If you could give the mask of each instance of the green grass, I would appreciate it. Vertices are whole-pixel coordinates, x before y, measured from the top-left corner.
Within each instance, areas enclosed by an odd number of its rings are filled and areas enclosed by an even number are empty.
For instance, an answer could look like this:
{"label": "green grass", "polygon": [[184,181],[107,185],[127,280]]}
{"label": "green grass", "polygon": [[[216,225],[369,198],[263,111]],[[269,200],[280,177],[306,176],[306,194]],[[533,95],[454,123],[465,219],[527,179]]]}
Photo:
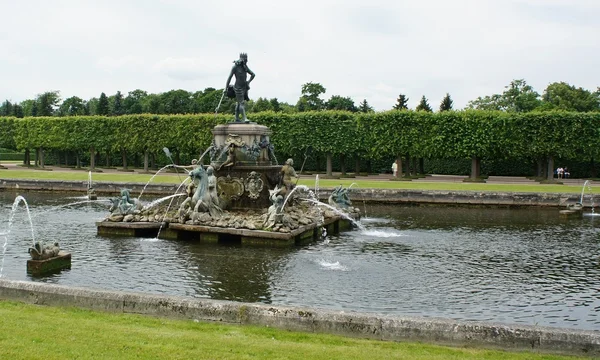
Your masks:
{"label": "green grass", "polygon": [[512,352],[467,348],[455,348],[416,343],[375,341],[320,334],[293,332],[264,327],[231,325],[178,320],[169,320],[138,315],[124,315],[69,308],[48,307],[5,301],[0,301],[0,359],[7,359],[318,359],[535,359],[568,359],[573,357],[546,355],[528,352]]}
{"label": "green grass", "polygon": [[[581,193],[581,185],[561,185],[532,183],[528,184],[499,184],[477,183],[449,182],[438,181],[434,182],[393,181],[383,178],[379,180],[339,179],[320,179],[319,184],[320,188],[330,188],[342,184],[345,188],[354,184],[353,188],[364,189],[370,188],[377,189],[403,189],[426,190],[471,191],[504,192],[535,192],[558,193]],[[21,169],[17,170],[0,170],[0,179],[28,179],[88,181],[88,171],[82,170],[74,170],[54,169],[54,171],[46,171],[30,169]],[[152,175],[127,172],[92,173],[93,181],[101,182],[146,183]],[[174,173],[161,173],[153,179],[152,183],[168,183],[179,184],[187,176],[182,173],[178,175]],[[303,178],[297,183],[313,188],[315,184],[315,177],[309,179]],[[600,187],[592,187],[592,193],[600,193]]]}

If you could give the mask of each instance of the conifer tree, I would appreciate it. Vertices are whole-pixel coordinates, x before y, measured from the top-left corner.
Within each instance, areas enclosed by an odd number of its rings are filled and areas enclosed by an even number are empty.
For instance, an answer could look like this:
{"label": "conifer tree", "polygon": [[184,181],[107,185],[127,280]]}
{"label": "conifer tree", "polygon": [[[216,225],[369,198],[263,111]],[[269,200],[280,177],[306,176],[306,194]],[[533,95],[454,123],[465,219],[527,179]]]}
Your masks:
{"label": "conifer tree", "polygon": [[439,111],[441,111],[439,112],[452,110],[453,101],[450,96],[448,92],[445,97],[442,100],[440,104]]}
{"label": "conifer tree", "polygon": [[417,111],[420,111],[433,112],[432,108],[430,106],[427,101],[426,97],[423,95],[421,100],[419,104],[416,108]]}
{"label": "conifer tree", "polygon": [[105,93],[103,92],[102,92],[99,99],[96,112],[97,115],[105,115],[105,116],[109,114],[109,102],[107,97]]}
{"label": "conifer tree", "polygon": [[398,97],[397,102],[394,106],[393,108],[396,110],[407,110],[408,108],[407,104],[409,99],[405,96],[406,95],[401,94]]}

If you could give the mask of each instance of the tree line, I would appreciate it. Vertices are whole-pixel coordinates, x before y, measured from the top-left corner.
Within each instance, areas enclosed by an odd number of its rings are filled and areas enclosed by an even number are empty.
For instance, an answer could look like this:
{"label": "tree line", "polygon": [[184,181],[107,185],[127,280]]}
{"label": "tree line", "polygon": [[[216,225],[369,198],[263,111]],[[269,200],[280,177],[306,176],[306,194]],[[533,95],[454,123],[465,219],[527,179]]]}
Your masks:
{"label": "tree line", "polygon": [[[109,96],[102,92],[98,98],[84,99],[74,96],[62,100],[59,91],[51,91],[40,94],[33,98],[15,104],[6,99],[0,106],[0,116],[11,116],[18,117],[95,115],[108,116],[117,116],[131,114],[189,114],[214,113],[224,90],[209,87],[201,91],[192,92],[180,89],[154,94],[139,89],[128,92],[126,96],[120,92]],[[508,84],[502,93],[479,97],[469,102],[466,108],[470,109],[518,112],[557,110],[580,112],[600,111],[600,88],[593,92],[564,82],[556,82],[549,85],[541,95],[522,79],[517,79]],[[247,108],[249,113],[268,111],[290,113],[310,111],[337,110],[366,113],[375,111],[365,98],[357,106],[349,96],[333,95],[327,100],[323,99],[327,89],[321,83],[309,82],[302,85],[301,95],[296,104],[283,103],[276,98],[259,98],[248,101]],[[401,110],[409,110],[408,97],[401,93],[390,109]],[[234,100],[224,97],[219,113],[233,114],[235,105]],[[440,102],[438,111],[453,110],[453,100],[448,92]],[[434,108],[429,104],[429,100],[423,95],[415,109],[417,111],[433,112]]]}

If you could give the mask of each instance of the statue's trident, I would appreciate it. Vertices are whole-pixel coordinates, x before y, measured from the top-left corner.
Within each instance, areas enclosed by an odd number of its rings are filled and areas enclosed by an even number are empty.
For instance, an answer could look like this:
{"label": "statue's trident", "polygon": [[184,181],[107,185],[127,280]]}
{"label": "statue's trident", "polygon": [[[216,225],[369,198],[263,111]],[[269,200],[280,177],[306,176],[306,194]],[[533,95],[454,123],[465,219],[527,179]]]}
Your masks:
{"label": "statue's trident", "polygon": [[215,110],[215,118],[216,118],[218,110],[220,107],[227,90],[226,87],[223,91],[222,95],[218,104]]}
{"label": "statue's trident", "polygon": [[[304,166],[309,155],[309,152],[311,148],[311,146],[309,146],[305,151],[304,156],[304,160],[301,167],[299,174],[301,174],[303,170]],[[296,180],[296,186],[297,184],[299,179],[299,175]]]}

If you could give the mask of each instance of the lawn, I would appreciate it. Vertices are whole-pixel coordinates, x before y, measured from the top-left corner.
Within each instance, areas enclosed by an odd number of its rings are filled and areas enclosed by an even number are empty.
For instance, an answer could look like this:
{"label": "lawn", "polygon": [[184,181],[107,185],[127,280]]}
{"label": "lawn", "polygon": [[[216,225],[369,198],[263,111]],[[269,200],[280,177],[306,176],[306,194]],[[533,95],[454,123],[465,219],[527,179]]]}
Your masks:
{"label": "lawn", "polygon": [[[426,190],[455,191],[517,192],[575,193],[581,193],[582,189],[581,185],[561,185],[530,183],[523,184],[471,183],[444,181],[427,182],[409,181],[390,181],[384,178],[374,176],[375,180],[365,179],[320,179],[318,183],[320,188],[330,188],[340,185],[347,187],[351,186],[358,189],[403,189]],[[71,170],[65,171],[64,169],[49,171],[30,169],[21,169],[17,170],[0,170],[0,179],[28,179],[51,180],[88,181],[88,171],[80,170]],[[152,174],[145,174],[134,172],[113,172],[93,172],[92,177],[93,181],[98,182],[145,183],[151,179]],[[181,169],[179,174],[162,172],[152,179],[152,183],[165,183],[180,184],[187,176]],[[315,176],[308,177],[304,176],[298,181],[298,185],[305,185],[311,188],[315,187]],[[591,193],[600,193],[600,187],[592,187]]]}
{"label": "lawn", "polygon": [[320,334],[293,332],[264,327],[234,325],[178,320],[170,320],[139,315],[106,313],[70,308],[40,306],[0,300],[0,316],[3,320],[0,329],[0,358],[5,359],[252,359],[479,359],[562,359],[576,358],[525,352],[510,352],[469,348],[453,348],[419,343],[375,341]]}

